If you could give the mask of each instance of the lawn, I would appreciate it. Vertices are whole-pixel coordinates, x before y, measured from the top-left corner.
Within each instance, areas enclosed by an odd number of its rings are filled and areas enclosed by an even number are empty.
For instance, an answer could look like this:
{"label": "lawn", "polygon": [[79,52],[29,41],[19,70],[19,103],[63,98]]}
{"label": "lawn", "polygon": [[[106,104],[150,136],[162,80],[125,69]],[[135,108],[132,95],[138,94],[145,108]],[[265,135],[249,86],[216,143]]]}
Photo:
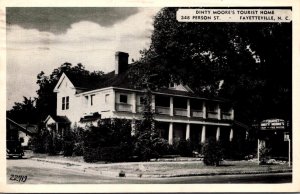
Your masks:
{"label": "lawn", "polygon": [[91,169],[99,171],[106,171],[115,172],[124,171],[128,174],[147,175],[166,175],[170,176],[187,175],[202,175],[225,174],[241,174],[253,172],[261,173],[263,172],[282,171],[291,170],[291,167],[285,164],[281,165],[258,165],[257,163],[250,161],[223,161],[221,166],[216,167],[214,166],[207,166],[200,162],[153,162],[136,164],[125,164],[103,165],[95,167],[90,167]]}
{"label": "lawn", "polygon": [[220,166],[217,167],[213,166],[208,166],[204,165],[202,161],[188,161],[180,162],[176,161],[170,162],[136,162],[132,163],[128,162],[120,163],[111,163],[105,164],[104,162],[90,163],[85,163],[82,157],[74,157],[54,156],[50,156],[46,154],[32,154],[28,153],[27,156],[29,157],[40,158],[58,161],[63,162],[61,163],[75,162],[86,169],[87,169],[101,173],[107,172],[117,174],[121,171],[125,171],[126,175],[139,176],[175,176],[196,175],[235,174],[260,173],[291,171],[292,168],[285,164],[263,165],[259,165],[254,161],[248,161],[244,160],[240,161],[222,161]]}

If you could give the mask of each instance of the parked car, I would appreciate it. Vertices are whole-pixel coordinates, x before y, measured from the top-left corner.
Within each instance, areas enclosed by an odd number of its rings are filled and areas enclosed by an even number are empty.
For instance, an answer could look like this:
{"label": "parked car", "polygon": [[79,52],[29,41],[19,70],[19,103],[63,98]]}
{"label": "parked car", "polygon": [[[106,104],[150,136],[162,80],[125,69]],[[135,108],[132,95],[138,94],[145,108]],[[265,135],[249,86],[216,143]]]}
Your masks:
{"label": "parked car", "polygon": [[11,158],[15,157],[22,158],[24,156],[24,152],[22,146],[21,147],[21,142],[16,140],[8,140],[6,141],[7,145],[6,152],[7,157]]}

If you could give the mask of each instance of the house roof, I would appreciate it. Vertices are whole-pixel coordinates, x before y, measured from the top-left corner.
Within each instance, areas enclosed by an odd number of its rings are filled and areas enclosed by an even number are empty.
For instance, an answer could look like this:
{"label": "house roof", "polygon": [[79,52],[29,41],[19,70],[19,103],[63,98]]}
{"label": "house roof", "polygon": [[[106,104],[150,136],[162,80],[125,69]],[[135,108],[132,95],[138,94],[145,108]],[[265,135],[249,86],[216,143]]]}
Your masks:
{"label": "house roof", "polygon": [[[130,80],[128,75],[130,71],[126,70],[128,71],[115,75],[115,71],[110,72],[100,77],[102,78],[97,79],[82,75],[66,75],[70,80],[75,87],[76,88],[80,89],[81,90],[77,90],[77,94],[94,90],[99,89],[110,87],[115,87],[127,89],[139,89],[134,87]],[[175,90],[173,89],[166,88],[162,88],[153,92],[173,95],[186,96],[190,97],[199,98],[207,98],[209,97],[200,96],[190,91]],[[216,98],[214,98],[214,100],[225,101],[224,99]],[[129,67],[133,65],[134,64],[130,64]]]}
{"label": "house roof", "polygon": [[70,120],[65,116],[59,116],[49,115],[46,120],[46,121],[51,117],[55,122],[60,123],[70,123]]}
{"label": "house roof", "polygon": [[27,128],[25,129],[31,133],[38,133],[38,125],[36,125],[28,124],[30,125],[26,124],[19,124],[22,126],[25,128]]}
{"label": "house roof", "polygon": [[[32,135],[37,133],[38,132],[38,128],[37,125],[36,125],[20,124],[9,118],[6,118],[7,122],[11,123],[16,126],[19,130],[27,134]],[[29,126],[31,127],[28,127]]]}

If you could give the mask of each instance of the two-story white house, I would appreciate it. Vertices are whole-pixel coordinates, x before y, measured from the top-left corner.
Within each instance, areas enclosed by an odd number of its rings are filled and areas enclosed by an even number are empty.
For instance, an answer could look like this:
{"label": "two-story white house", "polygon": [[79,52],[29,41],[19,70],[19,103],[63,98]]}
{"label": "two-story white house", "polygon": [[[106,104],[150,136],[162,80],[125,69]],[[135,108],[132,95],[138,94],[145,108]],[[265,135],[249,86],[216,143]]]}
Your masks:
{"label": "two-story white house", "polygon": [[[78,77],[71,77],[65,74],[61,76],[54,90],[57,95],[57,115],[53,116],[49,116],[46,120],[46,124],[54,123],[59,134],[65,127],[83,126],[103,118],[124,118],[132,120],[133,129],[135,121],[142,118],[142,106],[143,92],[130,85],[128,78],[128,54],[123,52],[116,52],[115,57],[115,70],[105,75],[105,80],[98,83],[89,83],[85,80]],[[163,88],[153,92],[152,101],[152,107],[155,112],[155,118],[158,122],[161,137],[167,139],[171,145],[175,138],[192,139],[190,140],[197,143],[204,142],[207,137],[214,137],[218,140],[222,138],[227,139],[231,141],[234,137],[234,130],[233,125],[234,115],[234,111],[229,103],[223,100],[206,98],[195,95],[189,87],[182,85],[170,84],[170,88]]]}

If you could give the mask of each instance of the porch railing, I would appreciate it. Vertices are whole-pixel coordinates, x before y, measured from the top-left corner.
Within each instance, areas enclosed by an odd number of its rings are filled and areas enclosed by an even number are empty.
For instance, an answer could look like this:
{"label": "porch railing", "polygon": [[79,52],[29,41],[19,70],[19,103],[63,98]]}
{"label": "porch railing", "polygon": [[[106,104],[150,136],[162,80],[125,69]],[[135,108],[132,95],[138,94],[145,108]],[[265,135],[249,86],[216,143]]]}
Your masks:
{"label": "porch railing", "polygon": [[203,114],[202,110],[193,110],[192,108],[191,113],[191,115],[192,117],[203,118]]}
{"label": "porch railing", "polygon": [[187,116],[187,109],[179,108],[174,108],[174,115],[179,116]]}
{"label": "porch railing", "polygon": [[222,112],[222,119],[225,120],[231,120],[232,118],[231,117],[231,113],[226,112]]}
{"label": "porch railing", "polygon": [[170,114],[170,109],[171,108],[167,107],[156,106],[155,109],[155,113],[159,114],[168,115]]}
{"label": "porch railing", "polygon": [[132,105],[130,104],[120,103],[116,103],[116,109],[117,111],[126,112],[131,112],[132,110]]}
{"label": "porch railing", "polygon": [[209,111],[207,113],[207,118],[214,119],[218,119],[218,113],[217,112]]}

